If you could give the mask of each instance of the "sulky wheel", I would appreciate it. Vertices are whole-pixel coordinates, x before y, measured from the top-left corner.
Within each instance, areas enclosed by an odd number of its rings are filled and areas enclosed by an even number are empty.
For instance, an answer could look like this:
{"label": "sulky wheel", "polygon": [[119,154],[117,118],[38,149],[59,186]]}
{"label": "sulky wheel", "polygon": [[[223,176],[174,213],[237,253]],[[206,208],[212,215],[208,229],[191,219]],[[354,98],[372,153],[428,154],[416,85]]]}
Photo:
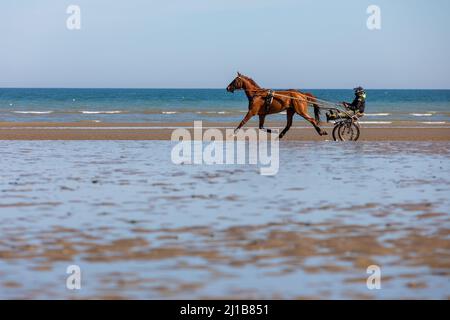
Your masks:
{"label": "sulky wheel", "polygon": [[338,132],[338,130],[341,124],[341,122],[337,123],[336,123],[334,127],[332,132],[332,136],[334,141],[338,141],[340,140]]}
{"label": "sulky wheel", "polygon": [[358,125],[354,122],[350,121],[346,121],[346,122],[341,123],[336,130],[337,131],[337,135],[341,141],[356,141],[359,139],[360,133],[360,129]]}

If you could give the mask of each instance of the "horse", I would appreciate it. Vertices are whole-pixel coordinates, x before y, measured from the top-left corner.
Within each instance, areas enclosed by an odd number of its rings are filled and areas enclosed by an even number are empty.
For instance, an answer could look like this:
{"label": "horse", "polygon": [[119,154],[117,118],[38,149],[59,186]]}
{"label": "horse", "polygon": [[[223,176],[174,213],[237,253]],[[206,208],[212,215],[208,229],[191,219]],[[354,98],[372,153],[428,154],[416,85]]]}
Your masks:
{"label": "horse", "polygon": [[[261,88],[254,80],[238,72],[236,78],[227,86],[226,90],[232,93],[236,90],[244,90],[249,102],[248,111],[244,118],[235,130],[235,134],[254,116],[259,115],[259,129],[264,130],[270,133],[271,129],[265,129],[264,126],[265,117],[270,114],[275,114],[286,110],[287,114],[287,122],[286,126],[279,135],[280,140],[286,134],[292,125],[294,113],[297,113],[313,125],[319,135],[324,136],[328,133],[319,127],[320,119],[320,109],[316,103],[316,99],[311,93],[303,93],[293,89],[281,91],[273,91]],[[315,119],[308,115],[308,104],[312,104],[314,107]]]}

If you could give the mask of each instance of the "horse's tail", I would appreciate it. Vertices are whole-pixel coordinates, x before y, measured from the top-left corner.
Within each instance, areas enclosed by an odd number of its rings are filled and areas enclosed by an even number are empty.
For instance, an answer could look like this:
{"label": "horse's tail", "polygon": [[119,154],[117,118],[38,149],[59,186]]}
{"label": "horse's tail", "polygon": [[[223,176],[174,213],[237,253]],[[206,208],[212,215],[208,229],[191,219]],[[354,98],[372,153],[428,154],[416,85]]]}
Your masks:
{"label": "horse's tail", "polygon": [[313,94],[309,93],[304,93],[305,96],[307,96],[308,101],[313,105],[314,109],[315,120],[319,123],[320,123],[320,115],[321,113],[320,108],[316,101],[316,97]]}

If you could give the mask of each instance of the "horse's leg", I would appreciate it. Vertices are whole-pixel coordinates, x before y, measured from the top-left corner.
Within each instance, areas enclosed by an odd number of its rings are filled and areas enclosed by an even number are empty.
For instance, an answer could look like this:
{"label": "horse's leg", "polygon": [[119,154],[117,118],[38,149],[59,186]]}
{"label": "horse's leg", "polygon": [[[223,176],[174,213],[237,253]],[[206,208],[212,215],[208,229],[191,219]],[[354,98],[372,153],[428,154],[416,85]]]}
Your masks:
{"label": "horse's leg", "polygon": [[294,117],[295,112],[292,108],[288,108],[290,109],[287,109],[287,122],[286,126],[282,131],[279,136],[279,139],[283,138],[283,137],[288,131],[292,125],[293,119],[293,115]]}
{"label": "horse's leg", "polygon": [[306,93],[306,94],[309,98],[308,100],[311,102],[314,108],[314,113],[316,122],[319,124],[320,124],[320,113],[321,115],[320,107],[317,103],[316,97],[313,95],[309,93]]}
{"label": "horse's leg", "polygon": [[246,124],[252,117],[256,115],[257,112],[255,110],[251,109],[250,109],[238,126],[234,131],[235,135],[236,134],[238,130]]}
{"label": "horse's leg", "polygon": [[260,114],[259,117],[259,128],[260,130],[264,130],[268,133],[271,133],[271,129],[266,129],[264,128],[265,116],[267,115],[263,114]]}
{"label": "horse's leg", "polygon": [[310,117],[308,113],[307,112],[307,103],[301,102],[294,100],[293,104],[296,112],[306,120],[312,124],[320,136],[329,134],[327,132],[319,127],[318,123],[314,118]]}
{"label": "horse's leg", "polygon": [[255,98],[250,102],[249,103],[249,110],[239,125],[234,131],[235,135],[236,134],[238,130],[242,127],[254,116],[258,114],[260,109],[264,104],[264,100],[256,98]]}

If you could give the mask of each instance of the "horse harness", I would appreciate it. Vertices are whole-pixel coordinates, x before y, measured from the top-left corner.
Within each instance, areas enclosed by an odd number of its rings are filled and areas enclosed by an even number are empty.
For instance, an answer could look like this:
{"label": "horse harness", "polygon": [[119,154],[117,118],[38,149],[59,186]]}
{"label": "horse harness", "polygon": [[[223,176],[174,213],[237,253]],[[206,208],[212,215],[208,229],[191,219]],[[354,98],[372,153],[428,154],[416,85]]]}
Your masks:
{"label": "horse harness", "polygon": [[268,90],[268,93],[266,97],[265,98],[265,105],[264,103],[266,113],[268,113],[270,109],[271,103],[272,105],[274,95],[274,91],[272,90]]}

